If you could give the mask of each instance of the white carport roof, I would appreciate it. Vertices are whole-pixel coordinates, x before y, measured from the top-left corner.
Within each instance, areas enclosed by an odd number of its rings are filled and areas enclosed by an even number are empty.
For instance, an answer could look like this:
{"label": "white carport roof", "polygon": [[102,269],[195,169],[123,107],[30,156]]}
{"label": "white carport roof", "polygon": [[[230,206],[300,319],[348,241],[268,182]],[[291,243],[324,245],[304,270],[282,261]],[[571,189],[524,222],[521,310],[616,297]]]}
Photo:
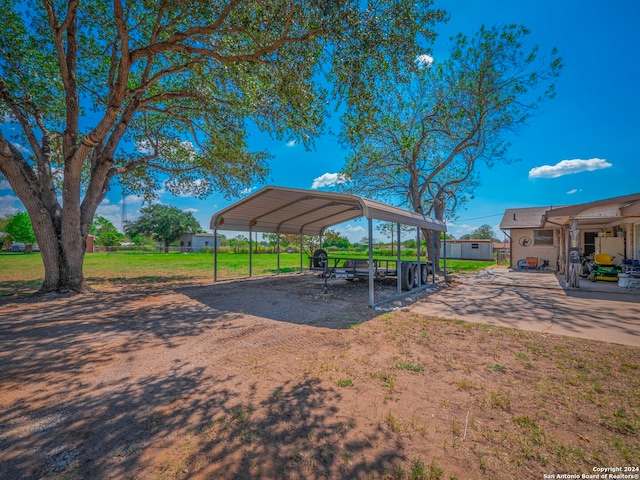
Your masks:
{"label": "white carport roof", "polygon": [[446,228],[444,223],[422,215],[351,194],[267,186],[214,214],[211,219],[210,229],[217,230],[252,231],[268,233],[285,233],[311,235],[320,235],[328,227],[363,216],[369,219],[380,220],[444,232]]}

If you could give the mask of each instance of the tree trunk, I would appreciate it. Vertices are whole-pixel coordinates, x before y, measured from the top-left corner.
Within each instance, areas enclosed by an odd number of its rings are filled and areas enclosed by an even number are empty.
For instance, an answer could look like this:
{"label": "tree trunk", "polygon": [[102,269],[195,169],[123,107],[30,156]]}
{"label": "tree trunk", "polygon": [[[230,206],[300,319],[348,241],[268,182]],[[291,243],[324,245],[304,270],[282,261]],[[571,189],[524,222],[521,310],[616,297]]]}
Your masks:
{"label": "tree trunk", "polygon": [[[426,240],[428,258],[433,263],[434,272],[439,274],[443,273],[440,267],[440,259],[441,233],[438,231],[423,229],[423,234]],[[444,202],[441,202],[437,197],[434,201],[432,209],[435,219],[438,220],[443,221],[445,208]],[[419,208],[414,207],[415,211],[422,214],[422,208],[421,203]]]}
{"label": "tree trunk", "polygon": [[32,222],[34,230],[40,249],[45,271],[44,280],[39,293],[58,292],[62,293],[71,292],[85,293],[91,291],[83,275],[83,265],[86,241],[86,237],[79,232],[63,234],[55,228],[53,219],[45,214],[31,211],[27,208],[32,219],[38,219]]}
{"label": "tree trunk", "polygon": [[441,274],[442,272],[440,265],[440,232],[427,229],[423,229],[422,232],[424,237],[426,241],[427,255],[428,259],[432,262],[435,273]]}
{"label": "tree trunk", "polygon": [[[24,205],[30,218],[43,261],[45,273],[40,293],[73,291],[81,293],[90,291],[82,271],[88,227],[86,217],[82,225],[80,207],[72,208],[74,203],[78,206],[79,200],[68,197],[64,204],[65,208],[61,208],[55,196],[40,188],[40,178],[34,174],[17,150],[5,142],[0,145],[0,169],[10,183],[14,192]],[[76,215],[74,219],[67,218],[71,212]],[[94,213],[89,211],[91,217]]]}
{"label": "tree trunk", "polygon": [[86,242],[86,237],[79,232],[64,232],[56,231],[53,227],[53,222],[49,218],[50,228],[34,225],[34,232],[39,243],[45,269],[45,277],[39,293],[58,292],[63,293],[70,292],[85,293],[91,291],[83,275],[83,265]]}

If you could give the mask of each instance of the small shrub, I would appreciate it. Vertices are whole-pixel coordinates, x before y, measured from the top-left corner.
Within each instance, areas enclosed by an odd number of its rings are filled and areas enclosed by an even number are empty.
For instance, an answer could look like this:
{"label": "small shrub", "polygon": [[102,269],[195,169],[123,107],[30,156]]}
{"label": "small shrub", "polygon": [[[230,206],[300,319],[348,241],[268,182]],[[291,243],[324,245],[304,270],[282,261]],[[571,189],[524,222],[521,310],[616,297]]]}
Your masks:
{"label": "small shrub", "polygon": [[389,427],[393,432],[398,433],[402,430],[402,424],[401,420],[397,417],[390,411],[389,411],[386,417],[386,422]]}
{"label": "small shrub", "polygon": [[341,379],[337,381],[336,385],[340,387],[350,387],[354,386],[354,384],[352,380],[350,379]]}
{"label": "small shrub", "polygon": [[503,391],[500,387],[497,391],[490,393],[490,402],[492,406],[506,410],[510,408],[510,401],[511,403],[510,397],[508,393]]}
{"label": "small shrub", "polygon": [[419,366],[408,363],[398,363],[397,365],[396,363],[396,368],[400,369],[413,371],[416,372],[420,372],[424,371],[424,367],[423,366]]}

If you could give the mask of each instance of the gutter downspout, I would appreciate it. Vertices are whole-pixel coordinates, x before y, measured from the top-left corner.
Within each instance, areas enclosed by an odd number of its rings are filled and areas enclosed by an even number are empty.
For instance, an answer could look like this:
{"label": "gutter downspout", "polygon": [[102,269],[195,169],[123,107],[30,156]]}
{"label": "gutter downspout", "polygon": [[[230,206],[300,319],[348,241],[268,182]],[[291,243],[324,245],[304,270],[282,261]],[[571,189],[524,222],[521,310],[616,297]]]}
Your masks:
{"label": "gutter downspout", "polygon": [[509,259],[510,267],[513,268],[513,240],[511,236],[503,229],[500,229],[505,236],[509,239]]}

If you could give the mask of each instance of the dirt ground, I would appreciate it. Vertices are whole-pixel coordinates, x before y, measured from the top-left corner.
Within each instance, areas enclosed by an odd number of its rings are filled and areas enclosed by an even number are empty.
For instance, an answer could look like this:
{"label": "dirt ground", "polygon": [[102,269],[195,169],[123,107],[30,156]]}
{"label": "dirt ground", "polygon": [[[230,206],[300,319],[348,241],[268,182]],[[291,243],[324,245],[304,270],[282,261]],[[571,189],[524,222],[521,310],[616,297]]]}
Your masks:
{"label": "dirt ground", "polygon": [[322,280],[310,274],[211,284],[169,285],[117,284],[89,296],[4,299],[0,305],[0,479],[196,479],[231,478],[297,479],[390,478],[430,479],[539,478],[553,474],[594,474],[594,468],[630,468],[629,475],[637,475],[640,464],[640,349],[630,347],[418,315],[403,306],[439,293],[430,291],[393,305],[395,312],[368,308],[366,282],[332,282],[328,295],[323,293]]}

